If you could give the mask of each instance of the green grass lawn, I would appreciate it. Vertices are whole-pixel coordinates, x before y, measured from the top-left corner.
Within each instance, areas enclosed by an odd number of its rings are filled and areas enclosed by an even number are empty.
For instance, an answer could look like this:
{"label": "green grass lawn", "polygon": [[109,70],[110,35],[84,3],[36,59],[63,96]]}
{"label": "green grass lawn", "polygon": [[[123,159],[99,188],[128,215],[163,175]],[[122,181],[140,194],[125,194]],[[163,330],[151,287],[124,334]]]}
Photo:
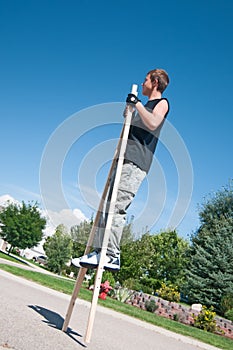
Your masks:
{"label": "green grass lawn", "polygon": [[[0,258],[3,258],[10,261],[20,263],[22,264],[26,264],[26,262],[24,263],[22,260],[21,262],[21,258],[19,259],[18,259],[15,257],[11,255],[9,255],[6,253],[0,252]],[[26,259],[22,259],[24,260]]]}
{"label": "green grass lawn", "polygon": [[0,258],[3,258],[10,261],[18,263],[25,265],[33,265],[41,268],[46,269],[46,267],[38,263],[28,259],[24,257],[19,256],[11,254],[9,255],[6,253],[0,251]]}
{"label": "green grass lawn", "polygon": [[[118,301],[108,297],[105,301],[100,299],[99,304],[101,305],[130,316],[177,333],[194,338],[201,341],[219,348],[221,349],[232,350],[233,346],[233,341],[222,336],[203,331],[199,329],[179,323],[177,322],[157,315]],[[0,264],[1,269],[16,275],[22,277],[66,294],[71,295],[73,290],[75,281],[70,279],[65,280],[55,276],[47,275],[38,272],[25,270],[21,268],[16,267],[5,264]],[[91,301],[92,296],[92,292],[86,289],[81,288],[78,298]]]}

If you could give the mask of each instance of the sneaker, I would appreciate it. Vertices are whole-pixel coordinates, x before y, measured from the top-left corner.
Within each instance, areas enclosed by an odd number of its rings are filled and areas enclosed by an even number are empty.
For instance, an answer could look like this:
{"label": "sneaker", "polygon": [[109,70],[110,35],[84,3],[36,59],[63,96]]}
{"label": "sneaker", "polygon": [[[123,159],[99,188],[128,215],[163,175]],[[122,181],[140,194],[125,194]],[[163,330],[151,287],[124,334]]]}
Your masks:
{"label": "sneaker", "polygon": [[81,267],[80,262],[80,258],[75,258],[71,260],[71,267],[73,265],[75,267],[80,268]]}
{"label": "sneaker", "polygon": [[83,256],[83,257],[80,258],[80,262],[79,263],[81,267],[90,268],[94,269],[95,267],[96,269],[99,263],[100,257],[100,253],[97,251],[93,251],[93,252]]}
{"label": "sneaker", "polygon": [[[76,258],[79,259],[79,264],[81,267],[93,269],[97,268],[99,264],[100,256],[100,252],[97,251],[93,251],[93,252],[86,255],[80,258]],[[119,271],[120,269],[120,259],[121,258],[117,257],[106,256],[105,264],[104,265],[104,269],[110,271],[114,272],[115,271]]]}
{"label": "sneaker", "polygon": [[107,261],[104,266],[104,269],[108,271],[115,272],[119,271],[120,269],[120,257],[117,257],[107,256]]}

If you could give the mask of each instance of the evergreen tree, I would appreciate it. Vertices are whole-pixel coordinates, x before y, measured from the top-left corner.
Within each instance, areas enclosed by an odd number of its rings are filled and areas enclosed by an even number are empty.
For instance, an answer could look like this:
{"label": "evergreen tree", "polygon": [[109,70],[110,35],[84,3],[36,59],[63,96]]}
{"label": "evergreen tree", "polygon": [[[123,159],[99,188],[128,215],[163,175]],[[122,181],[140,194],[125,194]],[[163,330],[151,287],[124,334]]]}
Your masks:
{"label": "evergreen tree", "polygon": [[5,240],[10,244],[11,244],[11,248],[16,247],[23,249],[32,247],[38,244],[42,240],[43,236],[43,230],[46,224],[46,220],[41,217],[37,203],[28,203],[22,202],[22,204],[9,203],[9,205],[0,212],[0,222],[4,225],[1,228],[1,237]]}
{"label": "evergreen tree", "polygon": [[71,237],[66,228],[64,225],[59,225],[56,229],[55,234],[47,238],[43,246],[46,254],[48,258],[48,269],[53,272],[61,274],[62,270],[65,266],[66,263],[70,260],[72,251],[72,241]]}
{"label": "evergreen tree", "polygon": [[197,302],[209,306],[213,305],[218,312],[221,312],[221,300],[227,295],[232,294],[233,290],[233,200],[233,193],[230,187],[218,192],[203,204],[200,214],[201,225],[196,234],[192,238],[192,243],[190,251],[190,261],[187,272],[186,293],[188,294],[190,302]]}

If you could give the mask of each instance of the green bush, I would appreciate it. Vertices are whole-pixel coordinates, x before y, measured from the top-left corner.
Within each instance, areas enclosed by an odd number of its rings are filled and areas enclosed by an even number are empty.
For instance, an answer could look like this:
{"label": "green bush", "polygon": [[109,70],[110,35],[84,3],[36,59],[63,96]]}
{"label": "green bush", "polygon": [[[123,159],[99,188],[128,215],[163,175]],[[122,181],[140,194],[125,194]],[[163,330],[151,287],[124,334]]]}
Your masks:
{"label": "green bush", "polygon": [[202,309],[198,315],[194,315],[193,313],[194,323],[194,327],[200,328],[200,329],[211,332],[216,332],[217,330],[216,322],[215,318],[216,314],[213,310],[215,309],[211,306],[208,310],[206,306],[202,306]]}
{"label": "green bush", "polygon": [[[104,283],[105,281],[109,281],[110,286],[114,287],[115,285],[115,280],[112,273],[109,271],[104,271],[103,273],[101,282]],[[89,281],[89,287],[93,285],[94,285],[95,281],[96,271],[95,271],[92,276],[90,280]]]}
{"label": "green bush", "polygon": [[146,299],[145,306],[146,310],[150,312],[154,313],[155,311],[158,307],[158,306],[155,301],[154,299],[148,299],[147,301]]}
{"label": "green bush", "polygon": [[138,286],[140,290],[140,286],[141,287],[139,282],[133,278],[130,278],[126,279],[123,283],[123,287],[133,290],[136,290],[134,291],[138,290]]}
{"label": "green bush", "polygon": [[171,284],[167,285],[164,283],[162,283],[161,286],[161,288],[157,290],[158,295],[163,299],[170,301],[177,302],[181,301],[180,300],[180,292],[179,292],[177,287]]}
{"label": "green bush", "polygon": [[178,322],[180,318],[178,313],[175,313],[173,316],[173,320]]}
{"label": "green bush", "polygon": [[122,287],[117,287],[112,290],[111,295],[113,298],[123,303],[130,299],[134,292],[126,288]]}
{"label": "green bush", "polygon": [[123,284],[123,286],[131,290],[138,291],[143,291],[145,293],[151,294],[152,289],[151,288],[149,292],[148,289],[148,288],[137,280],[138,279],[130,278],[126,280],[125,280]]}
{"label": "green bush", "polygon": [[224,316],[229,320],[233,322],[233,308],[229,310],[225,313],[225,315]]}
{"label": "green bush", "polygon": [[102,283],[106,282],[104,281],[109,281],[110,286],[114,287],[116,282],[115,281],[115,280],[112,273],[109,271],[104,271],[103,274],[102,279]]}
{"label": "green bush", "polygon": [[152,288],[148,286],[144,286],[142,285],[141,291],[142,289],[143,293],[148,294],[152,294],[150,295],[155,294],[153,292],[153,288]]}
{"label": "green bush", "polygon": [[221,314],[224,315],[226,314],[226,312],[232,309],[233,309],[233,294],[231,293],[227,293],[229,294],[226,294],[221,298],[220,307]]}

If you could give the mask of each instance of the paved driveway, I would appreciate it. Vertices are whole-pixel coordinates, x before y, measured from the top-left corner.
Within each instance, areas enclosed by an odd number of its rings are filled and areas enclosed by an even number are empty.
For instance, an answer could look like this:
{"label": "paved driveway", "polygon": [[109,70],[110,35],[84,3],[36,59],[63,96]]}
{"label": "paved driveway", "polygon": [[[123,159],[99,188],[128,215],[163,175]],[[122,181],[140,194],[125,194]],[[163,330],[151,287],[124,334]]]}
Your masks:
{"label": "paved driveway", "polygon": [[69,302],[70,296],[60,293],[0,270],[0,305],[1,309],[0,324],[0,349],[29,350],[75,350],[82,349],[86,347],[91,350],[166,350],[183,350],[217,349],[192,339],[173,333],[99,306],[97,310],[91,341],[91,343],[86,345],[84,341],[85,330],[90,306],[88,302],[77,300],[72,316],[68,331],[68,334],[61,331],[62,326]]}

